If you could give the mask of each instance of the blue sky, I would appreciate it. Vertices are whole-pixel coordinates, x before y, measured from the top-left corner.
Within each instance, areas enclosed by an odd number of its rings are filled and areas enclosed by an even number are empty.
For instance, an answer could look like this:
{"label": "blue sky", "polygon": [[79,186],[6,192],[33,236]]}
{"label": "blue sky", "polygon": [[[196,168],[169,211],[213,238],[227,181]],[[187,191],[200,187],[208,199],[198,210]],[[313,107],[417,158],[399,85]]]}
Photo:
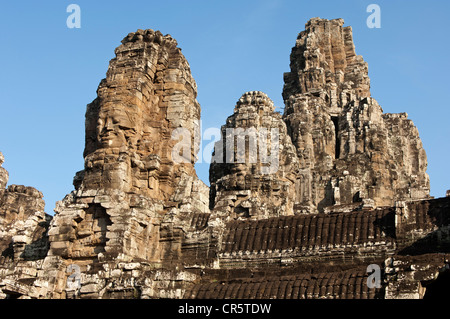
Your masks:
{"label": "blue sky", "polygon": [[[4,167],[10,172],[9,184],[31,185],[43,192],[47,211],[52,214],[56,201],[61,199],[73,189],[72,180],[75,172],[83,168],[85,106],[95,98],[97,86],[106,73],[109,61],[114,57],[114,51],[124,36],[139,29],[153,29],[174,36],[188,61],[198,86],[198,100],[202,107],[203,128],[220,127],[232,113],[236,102],[244,92],[254,90],[264,91],[281,111],[283,104],[281,95],[283,84],[283,73],[289,71],[289,56],[298,34],[311,17],[343,18],[346,25],[352,25],[356,50],[368,62],[372,96],[378,101],[386,113],[407,112],[417,127],[428,157],[428,171],[431,181],[431,195],[441,198],[450,187],[450,169],[448,163],[450,156],[450,109],[448,100],[450,65],[448,58],[450,47],[448,39],[450,3],[446,1],[367,1],[359,0],[301,1],[279,0],[201,1],[197,0],[141,1],[59,1],[3,1],[0,7],[0,29],[2,70],[0,80],[0,149],[5,155]],[[73,2],[81,7],[81,29],[69,29],[66,24],[67,6]],[[366,26],[367,6],[373,2],[381,7],[381,29],[371,29]],[[198,175],[207,183],[209,166],[206,162],[197,164]]]}

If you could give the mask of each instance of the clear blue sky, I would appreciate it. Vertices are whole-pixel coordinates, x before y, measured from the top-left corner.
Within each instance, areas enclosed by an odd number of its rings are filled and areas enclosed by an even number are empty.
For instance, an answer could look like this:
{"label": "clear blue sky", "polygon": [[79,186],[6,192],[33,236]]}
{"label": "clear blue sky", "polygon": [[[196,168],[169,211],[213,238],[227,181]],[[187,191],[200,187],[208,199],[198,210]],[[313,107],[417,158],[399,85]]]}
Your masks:
{"label": "clear blue sky", "polygon": [[[387,113],[407,112],[417,126],[428,157],[432,196],[442,197],[450,186],[450,149],[449,64],[450,5],[449,1],[377,1],[351,0],[310,1],[291,0],[165,1],[103,1],[52,1],[3,1],[0,6],[0,28],[1,42],[0,59],[2,66],[0,81],[0,149],[5,155],[4,167],[10,172],[9,184],[20,184],[35,187],[44,193],[47,212],[52,214],[56,201],[61,199],[73,189],[72,180],[76,171],[83,169],[84,121],[86,105],[95,98],[97,86],[106,73],[109,61],[114,57],[114,51],[124,36],[139,29],[151,28],[173,36],[178,42],[191,67],[193,75],[198,85],[198,100],[202,107],[203,127],[220,127],[232,112],[236,102],[245,91],[260,90],[269,95],[279,109],[284,106],[281,95],[283,84],[283,73],[289,71],[289,56],[298,34],[311,17],[343,18],[353,29],[356,51],[368,62],[373,96]],[[81,29],[70,29],[66,27],[67,7],[72,2],[81,7]],[[366,24],[367,5],[377,3],[381,9],[381,29],[369,29]],[[198,176],[208,183],[208,163],[197,164]]]}

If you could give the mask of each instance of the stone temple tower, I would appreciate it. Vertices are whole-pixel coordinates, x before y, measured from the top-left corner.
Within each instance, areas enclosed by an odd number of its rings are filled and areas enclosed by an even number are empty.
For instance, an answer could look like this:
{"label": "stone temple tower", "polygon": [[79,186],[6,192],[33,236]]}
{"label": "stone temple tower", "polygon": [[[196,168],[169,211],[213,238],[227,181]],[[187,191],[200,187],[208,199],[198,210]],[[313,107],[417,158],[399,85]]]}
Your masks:
{"label": "stone temple tower", "polygon": [[396,200],[423,199],[429,196],[429,178],[426,172],[427,159],[416,128],[406,114],[384,114],[382,109],[375,99],[371,97],[367,63],[355,53],[351,27],[343,27],[343,19],[330,20],[313,18],[306,25],[306,29],[299,34],[291,53],[290,72],[285,73],[283,95],[285,106],[283,118],[287,125],[289,134],[296,149],[301,171],[299,176],[301,189],[309,190],[298,195],[298,203],[305,205],[309,204],[321,211],[330,206],[363,203],[374,206],[393,205]]}

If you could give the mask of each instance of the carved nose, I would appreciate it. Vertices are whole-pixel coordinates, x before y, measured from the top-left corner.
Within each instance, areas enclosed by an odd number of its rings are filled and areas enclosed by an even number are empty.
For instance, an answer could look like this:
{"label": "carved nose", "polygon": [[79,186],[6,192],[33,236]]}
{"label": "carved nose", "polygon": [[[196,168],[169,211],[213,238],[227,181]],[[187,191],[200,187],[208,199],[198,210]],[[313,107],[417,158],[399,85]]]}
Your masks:
{"label": "carved nose", "polygon": [[106,131],[112,131],[113,129],[113,124],[111,119],[109,118],[107,118],[104,129]]}

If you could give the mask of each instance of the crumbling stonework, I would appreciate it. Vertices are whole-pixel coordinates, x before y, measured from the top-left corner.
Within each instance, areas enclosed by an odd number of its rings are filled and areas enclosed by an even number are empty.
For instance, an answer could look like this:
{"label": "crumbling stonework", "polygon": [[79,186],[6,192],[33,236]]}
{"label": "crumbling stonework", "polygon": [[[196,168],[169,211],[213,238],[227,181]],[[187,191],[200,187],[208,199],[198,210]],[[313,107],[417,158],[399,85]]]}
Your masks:
{"label": "crumbling stonework", "polygon": [[[0,179],[2,182],[0,189],[0,268],[0,297],[13,296],[30,295],[30,290],[27,283],[35,281],[42,267],[42,262],[49,250],[49,244],[47,233],[51,217],[44,212],[45,205],[42,193],[32,187],[27,187],[20,185],[11,185],[5,188],[8,181],[8,173],[5,168],[0,167]],[[0,166],[4,160],[3,155],[0,151]]]}
{"label": "crumbling stonework", "polygon": [[[449,283],[450,221],[450,197],[434,199],[429,196],[429,179],[426,173],[427,159],[416,128],[406,114],[386,114],[371,95],[367,63],[355,53],[351,27],[343,27],[343,21],[312,18],[299,35],[291,54],[291,71],[284,76],[284,114],[277,113],[270,98],[261,91],[246,92],[239,98],[233,113],[221,128],[222,139],[216,143],[210,170],[210,188],[197,177],[194,166],[199,146],[200,106],[196,99],[197,89],[188,64],[173,38],[152,30],[140,30],[125,37],[98,88],[97,97],[86,109],[85,168],[74,176],[74,190],[56,204],[54,217],[46,216],[41,192],[29,187],[8,185],[8,172],[1,167],[4,159],[0,153],[0,298],[251,298],[276,298],[299,299],[327,298],[358,299],[427,298],[442,294],[441,286]],[[379,269],[374,286],[372,269]]]}

